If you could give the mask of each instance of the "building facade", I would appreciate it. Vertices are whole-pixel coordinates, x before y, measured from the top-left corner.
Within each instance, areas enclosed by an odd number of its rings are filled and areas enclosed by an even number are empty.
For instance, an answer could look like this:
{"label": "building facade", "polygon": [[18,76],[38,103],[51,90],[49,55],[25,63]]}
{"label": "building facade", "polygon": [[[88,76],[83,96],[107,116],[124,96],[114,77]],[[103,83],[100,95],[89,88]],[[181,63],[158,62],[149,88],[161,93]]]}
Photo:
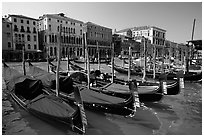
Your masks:
{"label": "building facade", "polygon": [[108,55],[110,58],[111,52],[110,48],[111,50],[112,36],[112,29],[99,25],[95,24],[91,22],[86,22],[84,26],[87,31],[87,41],[89,56],[96,57],[97,55],[97,46],[100,54],[100,58],[106,58]]}
{"label": "building facade", "polygon": [[135,27],[122,30],[116,32],[117,34],[121,34],[129,36],[133,35],[132,36],[136,41],[141,42],[142,42],[144,38],[148,40],[150,40],[150,44],[153,46],[149,46],[149,54],[152,54],[152,52],[155,45],[156,51],[156,56],[162,56],[162,51],[165,44],[166,34],[166,30],[153,26],[142,26],[138,27]]}
{"label": "building facade", "polygon": [[78,57],[83,55],[83,35],[84,31],[83,26],[84,22],[67,17],[62,13],[58,13],[60,14],[43,14],[45,15],[39,17],[39,23],[38,21],[39,29],[39,33],[40,37],[39,42],[40,46],[43,50],[45,54],[44,53],[45,58],[48,54],[50,58],[56,58],[57,56],[57,47],[61,45],[61,57],[64,58],[68,56],[72,58]]}
{"label": "building facade", "polygon": [[132,55],[133,57],[138,58],[140,57],[141,43],[136,41],[131,37],[119,34],[114,34],[113,37],[113,41],[115,45],[115,54],[118,55],[122,55],[124,58],[128,58],[129,52],[129,47],[131,47]]}
{"label": "building facade", "polygon": [[13,58],[12,55],[13,49],[13,45],[12,30],[12,23],[7,20],[8,19],[2,18],[2,57],[5,61],[9,61]]}
{"label": "building facade", "polygon": [[35,59],[40,57],[41,56],[41,52],[39,50],[38,41],[38,37],[37,28],[38,28],[37,24],[38,20],[33,18],[28,17],[21,15],[10,15],[5,19],[8,21],[13,25],[11,25],[12,31],[12,49],[14,52],[12,53],[13,57],[12,55],[13,60],[17,60],[22,59],[22,50],[24,46],[25,48],[25,59]]}

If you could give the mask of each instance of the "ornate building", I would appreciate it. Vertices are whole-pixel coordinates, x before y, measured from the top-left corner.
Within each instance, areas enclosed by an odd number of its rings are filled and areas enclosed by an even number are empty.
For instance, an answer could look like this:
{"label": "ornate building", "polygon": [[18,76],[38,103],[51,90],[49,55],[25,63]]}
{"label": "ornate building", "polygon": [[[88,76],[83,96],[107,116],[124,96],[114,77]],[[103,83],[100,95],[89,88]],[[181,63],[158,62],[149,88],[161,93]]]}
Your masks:
{"label": "ornate building", "polygon": [[97,56],[97,46],[98,46],[101,58],[105,58],[108,54],[109,57],[111,54],[110,47],[111,49],[112,35],[112,29],[99,25],[95,24],[91,22],[86,22],[84,26],[86,28],[87,32],[87,39],[88,51],[90,56]]}
{"label": "ornate building", "polygon": [[[69,56],[73,58],[78,57],[83,55],[83,33],[84,31],[83,26],[83,22],[78,20],[73,19],[65,16],[62,12],[58,14],[43,14],[45,15],[39,17],[39,23],[38,21],[39,29],[39,34],[40,38],[39,42],[40,46],[43,50],[46,57],[46,53],[48,53],[49,57],[52,58],[56,58],[57,54],[57,47],[61,45],[61,53],[62,58],[65,57]],[[61,35],[60,37],[60,33],[61,31]]]}
{"label": "ornate building", "polygon": [[153,51],[153,44],[156,48],[156,56],[162,56],[162,51],[165,44],[165,42],[166,30],[153,26],[142,26],[138,27],[135,27],[122,30],[116,32],[116,34],[122,34],[128,36],[132,36],[133,38],[134,39],[139,42],[142,42],[145,37],[148,40],[150,40],[150,43],[152,46],[148,47],[152,49],[149,49],[150,55],[152,51]]}
{"label": "ornate building", "polygon": [[11,57],[15,60],[16,60],[22,59],[22,55],[21,53],[24,46],[25,48],[25,58],[35,59],[40,57],[40,53],[41,53],[39,50],[38,41],[37,24],[38,20],[33,18],[28,17],[21,15],[10,15],[5,19],[8,21],[12,24],[12,43],[13,57]]}
{"label": "ornate building", "polygon": [[13,56],[12,56],[13,54],[12,53],[14,49],[13,50],[13,45],[12,30],[12,23],[7,20],[4,18],[2,18],[2,57],[5,61],[9,61],[12,60]]}

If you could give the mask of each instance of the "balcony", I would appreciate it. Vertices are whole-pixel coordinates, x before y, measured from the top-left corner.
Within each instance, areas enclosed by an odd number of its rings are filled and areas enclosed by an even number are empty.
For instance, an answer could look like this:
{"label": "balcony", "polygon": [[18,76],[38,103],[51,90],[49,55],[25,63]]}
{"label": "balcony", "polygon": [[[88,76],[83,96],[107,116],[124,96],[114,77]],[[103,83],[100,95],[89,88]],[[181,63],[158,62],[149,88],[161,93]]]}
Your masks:
{"label": "balcony", "polygon": [[33,31],[33,33],[38,33],[35,31]]}
{"label": "balcony", "polygon": [[27,30],[27,33],[31,33],[31,31],[29,30]]}

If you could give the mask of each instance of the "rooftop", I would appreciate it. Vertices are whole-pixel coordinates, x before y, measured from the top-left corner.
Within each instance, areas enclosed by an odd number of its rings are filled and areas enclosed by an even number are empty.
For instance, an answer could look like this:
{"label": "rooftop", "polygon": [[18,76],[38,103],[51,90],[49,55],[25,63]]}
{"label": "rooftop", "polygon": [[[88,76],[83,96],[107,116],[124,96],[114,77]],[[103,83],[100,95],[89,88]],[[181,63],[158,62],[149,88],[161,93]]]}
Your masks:
{"label": "rooftop", "polygon": [[9,14],[8,18],[9,17],[14,17],[28,19],[38,21],[38,19],[33,18],[22,15]]}
{"label": "rooftop", "polygon": [[136,27],[128,28],[121,30],[117,31],[116,33],[126,32],[126,31],[130,30],[135,31],[142,30],[146,30],[152,28],[158,29],[166,32],[166,30],[153,26],[147,25],[149,26],[142,26]]}
{"label": "rooftop", "polygon": [[71,18],[70,18],[66,16],[65,15],[64,13],[61,13],[57,14],[44,14],[44,15],[39,17],[40,20],[44,19],[46,17],[58,18],[61,19],[75,22],[79,23],[83,23],[84,22]]}
{"label": "rooftop", "polygon": [[87,24],[97,26],[109,29],[113,30],[110,28],[108,28],[97,24],[90,22],[86,22],[88,23],[84,23]]}

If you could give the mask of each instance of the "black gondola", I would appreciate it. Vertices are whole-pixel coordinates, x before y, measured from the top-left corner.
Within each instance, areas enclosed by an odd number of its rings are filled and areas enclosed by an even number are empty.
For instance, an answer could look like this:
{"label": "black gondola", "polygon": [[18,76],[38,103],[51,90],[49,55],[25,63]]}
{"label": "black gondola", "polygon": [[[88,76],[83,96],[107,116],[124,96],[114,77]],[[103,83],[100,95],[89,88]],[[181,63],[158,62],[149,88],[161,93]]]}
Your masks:
{"label": "black gondola", "polygon": [[[103,87],[99,88],[101,87],[91,87],[91,89],[95,91],[104,93],[105,94],[122,98],[127,98],[129,97],[131,93],[129,91],[128,87],[124,86],[129,84],[127,83],[129,82],[124,82],[126,83],[122,85],[121,83],[119,84],[120,83],[109,84],[110,81],[104,81],[96,78],[94,72],[92,73],[91,71],[91,76],[90,76],[92,84],[95,80],[98,86],[99,85]],[[139,87],[138,88],[139,100],[142,102],[156,102],[161,100],[164,94],[163,95],[163,91],[159,83],[151,84],[152,85],[151,87],[146,85],[144,87],[144,83],[138,82],[140,83]],[[79,82],[81,83],[82,81],[87,82],[87,75],[84,71],[82,72],[84,69],[77,65],[75,65],[72,63],[70,63],[73,70],[74,69],[79,71],[71,74],[70,75],[75,82]],[[95,70],[99,73],[96,75],[100,75],[100,71]],[[118,86],[121,88],[114,89],[114,87],[118,87]],[[111,76],[107,75],[108,78],[111,78]],[[140,85],[143,85],[142,88]],[[116,84],[118,85],[113,85]],[[110,86],[107,86],[108,85]],[[104,88],[105,87],[107,88]],[[102,89],[104,90],[101,90]]]}
{"label": "black gondola", "polygon": [[5,65],[3,71],[3,77],[5,81],[10,94],[14,101],[27,111],[37,117],[49,122],[50,122],[51,119],[53,122],[59,122],[68,125],[69,128],[78,133],[83,134],[85,133],[85,126],[83,122],[85,122],[83,118],[85,118],[85,113],[80,111],[81,99],[78,92],[77,86],[74,90],[76,96],[77,95],[75,102],[77,104],[71,104],[67,103],[60,98],[55,96],[54,94],[50,94],[46,88],[42,84],[41,80],[37,80],[29,76],[25,76],[21,74],[17,71],[8,67],[9,66]]}
{"label": "black gondola", "polygon": [[[172,81],[168,81],[167,84],[167,91],[166,95],[176,95],[180,93],[180,78],[179,80],[180,76],[182,79],[183,75],[182,74],[178,74],[177,77],[177,79]],[[97,79],[97,77],[94,79],[97,81],[97,85],[102,86],[104,86],[112,81],[108,80],[112,77],[110,76],[112,75],[104,74],[104,79],[100,80],[102,79]],[[139,88],[141,86],[159,86],[159,83],[152,82],[148,81],[143,81],[145,82],[139,81],[137,80]],[[122,79],[115,77],[114,79],[114,83],[119,84],[120,84],[124,85],[128,83],[128,82]],[[77,70],[82,70],[84,69],[79,66],[75,64],[71,63],[70,62],[72,69]],[[101,72],[97,70],[96,70],[98,74],[95,75],[99,76],[101,73]]]}
{"label": "black gondola", "polygon": [[[184,81],[198,81],[202,79],[202,72],[200,73],[194,73],[184,74]],[[129,71],[125,68],[121,67],[115,65],[114,68],[117,72],[124,74],[127,74],[128,72]],[[176,77],[176,73],[167,73],[167,80],[174,80]],[[142,76],[143,74],[142,72],[138,72],[133,70],[131,70],[131,75]],[[153,72],[148,72],[147,70],[146,76],[150,78],[153,78]],[[159,77],[161,73],[156,73],[155,75],[155,79],[159,79]]]}
{"label": "black gondola", "polygon": [[[108,64],[112,61],[108,60],[102,60],[101,59],[100,64]],[[83,64],[86,63],[82,60],[74,60],[75,63]],[[91,61],[88,63],[93,64],[98,64],[98,61]]]}
{"label": "black gondola", "polygon": [[[94,91],[95,90],[88,89],[80,84],[74,83],[74,85],[80,87],[80,94],[81,94],[85,109],[89,109],[99,111],[106,113],[110,113],[115,114],[122,115],[126,116],[134,114],[136,112],[136,108],[134,108],[135,101],[135,97],[134,95],[136,91],[133,91],[130,89],[130,93],[132,93],[127,96],[127,98],[120,98],[104,94],[103,93]],[[53,81],[52,75],[54,75],[55,74],[51,74],[39,68],[34,66],[30,63],[29,64],[29,74],[36,78],[37,79],[41,79],[43,83],[44,83],[49,86],[52,82],[50,84],[46,84],[49,83],[51,81]],[[70,101],[72,102],[74,98],[72,93],[66,92],[67,89],[71,89],[71,87],[73,84],[72,85],[70,81],[69,86],[70,87],[64,87],[65,90],[60,90],[59,95],[61,97],[66,101]],[[133,85],[137,86],[135,83],[137,82],[132,82],[131,81],[130,86]],[[72,80],[72,78],[67,76],[68,77],[60,77],[67,79]],[[62,84],[61,82],[60,85]],[[49,82],[48,80],[49,78]]]}

